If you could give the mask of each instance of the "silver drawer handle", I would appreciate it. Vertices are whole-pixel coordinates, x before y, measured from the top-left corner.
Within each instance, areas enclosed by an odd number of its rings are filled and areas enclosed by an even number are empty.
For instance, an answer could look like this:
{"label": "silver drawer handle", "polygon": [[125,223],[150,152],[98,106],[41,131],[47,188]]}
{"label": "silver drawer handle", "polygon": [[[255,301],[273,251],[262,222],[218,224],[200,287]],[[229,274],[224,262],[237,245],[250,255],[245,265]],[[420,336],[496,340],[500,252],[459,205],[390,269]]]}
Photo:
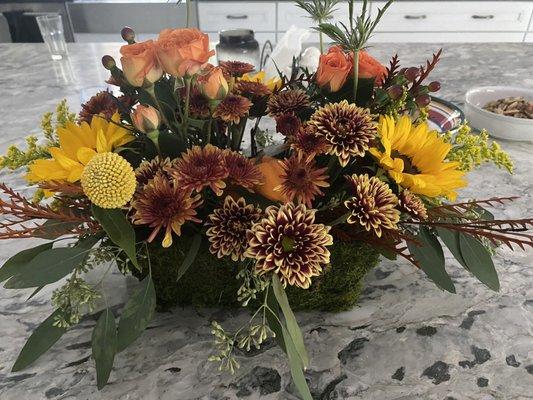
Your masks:
{"label": "silver drawer handle", "polygon": [[240,19],[247,19],[248,17],[247,15],[243,14],[231,14],[226,16],[227,19],[235,19],[233,20]]}
{"label": "silver drawer handle", "polygon": [[425,19],[428,17],[425,15],[405,15],[404,17],[405,19],[414,20]]}
{"label": "silver drawer handle", "polygon": [[494,17],[494,15],[472,15],[472,18],[475,19],[493,19]]}

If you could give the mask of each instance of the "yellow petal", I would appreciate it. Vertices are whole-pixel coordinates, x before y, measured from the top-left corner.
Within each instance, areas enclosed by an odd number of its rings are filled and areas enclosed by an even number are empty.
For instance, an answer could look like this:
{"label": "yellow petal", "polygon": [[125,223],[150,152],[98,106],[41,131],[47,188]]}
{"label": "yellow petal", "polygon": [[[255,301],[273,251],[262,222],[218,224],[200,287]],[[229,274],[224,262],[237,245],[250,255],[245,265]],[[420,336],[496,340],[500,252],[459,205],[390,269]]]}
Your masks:
{"label": "yellow petal", "polygon": [[77,154],[77,158],[83,165],[87,165],[92,158],[97,154],[96,151],[90,148],[86,147],[82,147],[78,149]]}
{"label": "yellow petal", "polygon": [[71,170],[67,179],[70,182],[75,182],[81,179],[81,175],[82,175],[84,169],[82,165]]}
{"label": "yellow petal", "polygon": [[109,145],[108,147],[108,143],[103,131],[101,129],[97,131],[96,140],[96,150],[98,153],[102,153],[111,151],[111,149]]}
{"label": "yellow petal", "polygon": [[60,149],[56,147],[53,147],[48,149],[53,158],[60,164],[63,169],[69,170],[76,167],[80,165],[78,162],[68,157],[65,153],[65,152]]}

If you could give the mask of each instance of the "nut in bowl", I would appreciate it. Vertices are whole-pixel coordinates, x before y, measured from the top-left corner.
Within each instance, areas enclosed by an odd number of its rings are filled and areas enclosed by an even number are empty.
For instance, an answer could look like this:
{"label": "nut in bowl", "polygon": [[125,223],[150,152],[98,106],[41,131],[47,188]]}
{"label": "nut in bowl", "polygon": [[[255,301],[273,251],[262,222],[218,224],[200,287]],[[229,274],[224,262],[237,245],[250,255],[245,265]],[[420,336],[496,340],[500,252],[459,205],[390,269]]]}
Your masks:
{"label": "nut in bowl", "polygon": [[[483,87],[475,88],[467,92],[466,97],[465,111],[466,117],[472,126],[478,129],[486,129],[490,135],[502,139],[533,142],[533,119],[529,118],[521,117],[523,113],[517,114],[507,109],[510,104],[506,104],[510,98],[523,98],[519,105],[520,107],[523,101],[526,105],[533,101],[533,89],[499,86],[489,86]],[[489,111],[487,108],[494,111]]]}

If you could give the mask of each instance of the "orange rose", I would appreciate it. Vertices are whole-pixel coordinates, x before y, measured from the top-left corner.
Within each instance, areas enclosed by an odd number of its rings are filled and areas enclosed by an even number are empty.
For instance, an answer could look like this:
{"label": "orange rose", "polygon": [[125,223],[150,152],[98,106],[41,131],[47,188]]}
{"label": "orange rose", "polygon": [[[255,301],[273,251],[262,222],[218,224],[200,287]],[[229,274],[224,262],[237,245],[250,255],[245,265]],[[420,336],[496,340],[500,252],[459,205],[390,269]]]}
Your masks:
{"label": "orange rose", "polygon": [[163,73],[160,65],[157,59],[154,43],[151,39],[148,41],[126,45],[121,47],[120,52],[122,56],[121,61],[123,72],[128,82],[132,85],[138,87],[142,86],[145,79],[152,83],[160,79]]}
{"label": "orange rose", "polygon": [[264,177],[263,184],[255,187],[255,191],[270,200],[275,201],[285,202],[284,196],[279,192],[273,190],[282,183],[281,176],[284,171],[278,159],[268,156],[264,156],[261,161],[258,167]]}
{"label": "orange rose", "polygon": [[374,77],[376,84],[379,84],[385,75],[386,73],[386,68],[378,61],[370,55],[365,51],[359,51],[359,78],[370,78]]}
{"label": "orange rose", "polygon": [[197,73],[203,65],[204,65],[215,52],[209,50],[209,36],[196,29],[190,29],[175,29],[174,30],[166,29],[160,32],[157,42],[157,54],[160,62],[164,70],[169,74],[175,76],[193,75]]}
{"label": "orange rose", "polygon": [[208,98],[212,100],[222,100],[227,94],[229,90],[228,83],[224,77],[222,69],[219,67],[212,67],[207,74],[202,76],[199,76],[198,81],[198,85],[201,92]]}
{"label": "orange rose", "polygon": [[352,58],[347,54],[338,46],[333,46],[328,51],[328,53],[320,55],[319,64],[316,74],[316,81],[319,86],[331,92],[336,92],[344,85],[353,67]]}
{"label": "orange rose", "polygon": [[138,105],[132,113],[131,118],[134,125],[140,132],[147,133],[154,131],[158,129],[160,124],[160,114],[158,110],[151,106]]}

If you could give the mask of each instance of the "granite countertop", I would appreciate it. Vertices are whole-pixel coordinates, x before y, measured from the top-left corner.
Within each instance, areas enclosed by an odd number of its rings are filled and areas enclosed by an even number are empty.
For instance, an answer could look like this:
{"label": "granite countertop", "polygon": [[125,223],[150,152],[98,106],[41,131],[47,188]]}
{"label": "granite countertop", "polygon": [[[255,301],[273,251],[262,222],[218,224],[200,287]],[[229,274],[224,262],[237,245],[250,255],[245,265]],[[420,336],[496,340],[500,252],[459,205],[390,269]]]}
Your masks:
{"label": "granite countertop", "polygon": [[[402,261],[384,261],[366,277],[363,299],[352,311],[337,314],[311,313],[298,314],[311,359],[307,376],[315,399],[413,400],[418,399],[453,400],[532,399],[533,375],[533,251],[512,253],[504,247],[498,251],[495,263],[500,274],[501,292],[491,292],[452,261],[449,269],[459,294],[451,295],[440,290],[413,267]],[[153,399],[206,400],[248,398],[274,400],[296,399],[285,358],[279,349],[267,345],[259,352],[239,356],[242,369],[234,376],[218,373],[215,366],[206,361],[211,351],[210,320],[215,319],[229,327],[247,318],[244,311],[177,309],[172,313],[157,315],[146,332],[132,347],[117,356],[109,385],[100,392],[96,389],[94,365],[90,358],[90,332],[96,321],[90,316],[70,332],[32,367],[18,373],[8,372],[30,332],[51,312],[49,298],[52,288],[48,287],[28,302],[29,292],[0,291],[0,396],[1,400],[82,399]],[[39,44],[0,45],[0,86],[3,94],[0,98],[0,150],[4,151],[11,142],[22,142],[24,135],[38,131],[40,116],[66,97],[77,111],[80,99],[97,90],[108,76],[100,64],[102,54],[118,54],[118,45],[94,44],[69,44],[70,59],[52,63],[44,46]],[[460,104],[467,89],[473,86],[495,84],[533,87],[530,60],[524,55],[533,53],[533,44],[444,44],[444,57],[432,78],[442,81],[441,97]],[[511,153],[516,162],[516,173],[512,176],[488,166],[468,176],[471,186],[461,194],[464,198],[520,195],[521,200],[495,212],[503,217],[518,218],[533,215],[533,156],[533,144],[502,142],[503,148]],[[441,45],[418,44],[379,44],[369,50],[384,62],[396,50],[406,65],[421,63]],[[122,304],[136,282],[114,275],[107,288],[113,304]],[[2,262],[17,251],[35,244],[32,240],[0,241],[0,258]],[[23,181],[2,171],[0,180],[23,189]]]}

